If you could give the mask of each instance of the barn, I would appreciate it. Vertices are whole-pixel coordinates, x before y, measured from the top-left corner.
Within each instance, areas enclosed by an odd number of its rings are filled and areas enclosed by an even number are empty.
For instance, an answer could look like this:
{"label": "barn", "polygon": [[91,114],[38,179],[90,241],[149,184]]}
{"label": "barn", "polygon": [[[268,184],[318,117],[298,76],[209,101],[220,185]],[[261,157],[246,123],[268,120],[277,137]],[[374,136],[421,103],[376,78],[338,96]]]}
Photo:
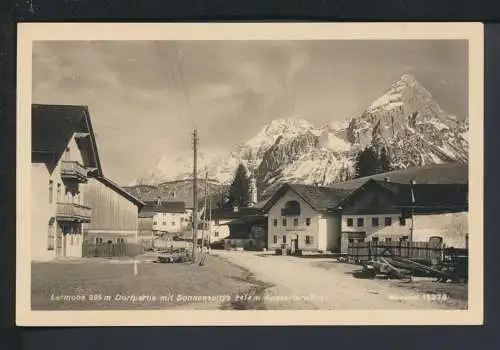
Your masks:
{"label": "barn", "polygon": [[143,202],[123,189],[117,184],[108,178],[103,176],[90,176],[86,187],[85,188],[84,199],[87,206],[93,208],[90,222],[85,224],[83,228],[84,240],[87,243],[138,243],[138,231],[139,227],[138,216],[140,209],[144,206]]}

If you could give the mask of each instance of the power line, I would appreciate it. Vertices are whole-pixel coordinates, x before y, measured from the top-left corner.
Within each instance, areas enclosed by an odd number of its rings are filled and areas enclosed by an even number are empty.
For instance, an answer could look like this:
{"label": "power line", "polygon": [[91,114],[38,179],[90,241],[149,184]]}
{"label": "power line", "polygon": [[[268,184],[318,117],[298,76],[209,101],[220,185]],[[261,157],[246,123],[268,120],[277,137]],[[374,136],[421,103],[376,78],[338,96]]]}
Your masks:
{"label": "power line", "polygon": [[173,41],[173,46],[177,60],[177,62],[179,69],[182,85],[183,83],[184,90],[184,94],[186,101],[188,105],[190,100],[189,93],[187,83],[185,77],[184,79],[184,75],[182,63],[182,57],[180,51],[177,46],[176,41]]}
{"label": "power line", "polygon": [[186,105],[186,109],[188,113],[191,120],[192,126],[194,129],[196,126],[196,119],[194,114],[190,113],[190,101],[189,90],[185,76],[184,72],[181,52],[177,45],[176,41],[172,41],[172,45],[176,59],[177,65],[179,72],[183,90],[184,92],[184,96]]}
{"label": "power line", "polygon": [[156,51],[161,63],[166,63],[165,69],[162,69],[163,75],[165,76],[167,84],[171,86],[174,91],[174,98],[175,102],[180,110],[181,117],[185,115],[184,108],[181,104],[180,99],[180,94],[176,78],[171,66],[171,63],[168,54],[164,57],[160,49],[158,42],[154,41],[153,43],[155,47]]}

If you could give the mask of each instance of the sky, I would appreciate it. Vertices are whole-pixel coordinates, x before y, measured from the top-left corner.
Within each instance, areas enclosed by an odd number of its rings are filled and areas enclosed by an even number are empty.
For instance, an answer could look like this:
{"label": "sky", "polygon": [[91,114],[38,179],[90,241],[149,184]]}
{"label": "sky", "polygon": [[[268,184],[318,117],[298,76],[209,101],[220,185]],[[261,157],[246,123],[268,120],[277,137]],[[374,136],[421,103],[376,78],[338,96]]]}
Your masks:
{"label": "sky", "polygon": [[191,133],[194,126],[198,128],[201,153],[228,152],[257,133],[272,120],[283,118],[303,118],[319,127],[328,123],[358,116],[404,74],[412,74],[430,92],[445,111],[463,118],[467,116],[468,84],[467,42],[455,40],[370,40],[323,40],[317,41],[49,41],[35,42],[33,48],[33,103],[87,105],[90,112],[104,174],[121,185],[128,185],[145,171],[153,169],[162,155],[185,154],[189,158],[192,145]]}

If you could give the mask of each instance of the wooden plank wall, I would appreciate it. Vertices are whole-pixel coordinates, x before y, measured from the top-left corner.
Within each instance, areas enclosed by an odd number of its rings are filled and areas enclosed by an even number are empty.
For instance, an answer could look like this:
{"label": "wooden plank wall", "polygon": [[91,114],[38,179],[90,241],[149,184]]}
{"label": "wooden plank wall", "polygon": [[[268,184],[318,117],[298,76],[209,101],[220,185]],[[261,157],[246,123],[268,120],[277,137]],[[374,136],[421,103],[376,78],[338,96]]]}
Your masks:
{"label": "wooden plank wall", "polygon": [[388,251],[397,256],[428,263],[442,261],[443,257],[443,252],[444,246],[433,244],[429,242],[419,242],[411,241],[403,242],[399,241],[397,242],[364,242],[350,243],[348,247],[348,259],[353,262],[360,261],[365,261],[373,259],[377,257],[384,256],[387,250]]}
{"label": "wooden plank wall", "polygon": [[91,222],[85,227],[90,230],[104,230],[137,231],[138,227],[138,207],[133,203],[123,196],[95,179],[91,178],[85,186],[84,199],[86,205],[92,208]]}

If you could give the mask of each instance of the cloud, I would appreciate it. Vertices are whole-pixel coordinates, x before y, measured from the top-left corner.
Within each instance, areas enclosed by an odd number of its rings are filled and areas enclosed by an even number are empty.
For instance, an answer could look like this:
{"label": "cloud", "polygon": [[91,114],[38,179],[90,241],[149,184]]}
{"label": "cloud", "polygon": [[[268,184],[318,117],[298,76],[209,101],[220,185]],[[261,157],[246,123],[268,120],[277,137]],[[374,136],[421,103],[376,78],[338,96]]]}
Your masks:
{"label": "cloud", "polygon": [[[326,124],[336,119],[355,116],[391,84],[393,80],[411,68],[425,86],[429,86],[445,110],[451,108],[452,113],[462,116],[460,102],[466,99],[463,90],[466,79],[466,58],[463,54],[464,45],[451,43],[417,42],[291,41],[205,41],[165,42],[141,41],[128,42],[90,41],[35,42],[33,50],[33,101],[40,103],[88,105],[98,137],[99,149],[106,173],[119,182],[129,183],[164,154],[189,151],[191,145],[190,134],[195,120],[199,129],[202,147],[206,150],[229,150],[250,137],[273,119],[299,116],[317,125]],[[448,84],[446,89],[439,89],[438,77],[454,84]]]}

